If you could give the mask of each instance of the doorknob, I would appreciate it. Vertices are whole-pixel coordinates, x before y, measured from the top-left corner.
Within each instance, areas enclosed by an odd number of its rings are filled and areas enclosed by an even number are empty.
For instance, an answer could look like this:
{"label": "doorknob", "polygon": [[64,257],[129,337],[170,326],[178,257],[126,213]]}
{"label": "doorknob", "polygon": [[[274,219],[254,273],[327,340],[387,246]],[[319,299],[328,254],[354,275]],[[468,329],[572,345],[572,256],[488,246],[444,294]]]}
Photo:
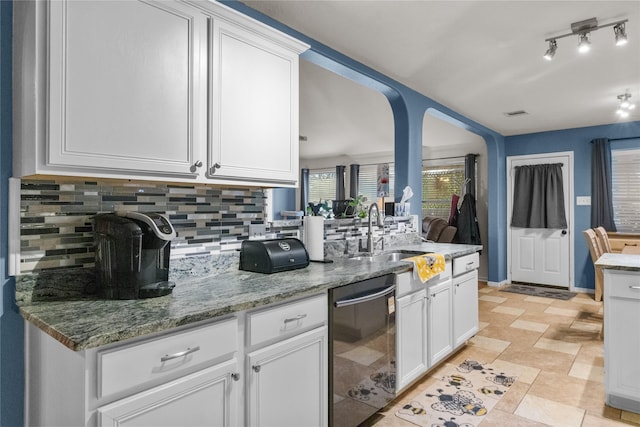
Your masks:
{"label": "doorknob", "polygon": [[564,235],[568,234],[567,233],[567,231],[566,230],[562,230],[561,234]]}

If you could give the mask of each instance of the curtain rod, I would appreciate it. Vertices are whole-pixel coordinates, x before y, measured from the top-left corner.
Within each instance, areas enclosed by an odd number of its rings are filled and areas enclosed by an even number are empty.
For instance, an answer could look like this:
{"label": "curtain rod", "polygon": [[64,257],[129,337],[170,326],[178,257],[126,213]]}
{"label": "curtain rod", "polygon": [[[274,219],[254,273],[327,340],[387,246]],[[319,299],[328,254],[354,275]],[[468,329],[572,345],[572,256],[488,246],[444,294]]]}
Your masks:
{"label": "curtain rod", "polygon": [[[463,159],[467,156],[466,155],[462,155],[460,156],[441,157],[439,158],[431,158],[421,159],[424,161],[437,160],[456,159],[461,158],[459,159]],[[481,154],[468,153],[477,157],[481,156],[479,155]]]}
{"label": "curtain rod", "polygon": [[609,141],[614,141],[627,140],[636,139],[640,139],[640,136],[635,136],[633,137],[617,138],[609,139]]}

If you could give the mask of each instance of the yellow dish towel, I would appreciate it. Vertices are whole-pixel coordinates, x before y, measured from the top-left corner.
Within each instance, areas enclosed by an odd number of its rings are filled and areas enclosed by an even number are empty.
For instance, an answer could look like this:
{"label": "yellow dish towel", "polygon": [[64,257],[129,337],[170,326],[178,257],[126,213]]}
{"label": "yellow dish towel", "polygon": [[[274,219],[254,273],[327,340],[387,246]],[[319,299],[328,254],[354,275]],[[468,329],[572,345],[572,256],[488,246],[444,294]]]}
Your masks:
{"label": "yellow dish towel", "polygon": [[413,262],[414,266],[413,270],[416,277],[420,279],[423,284],[429,279],[437,275],[445,270],[445,260],[443,254],[430,253],[403,259],[404,261]]}

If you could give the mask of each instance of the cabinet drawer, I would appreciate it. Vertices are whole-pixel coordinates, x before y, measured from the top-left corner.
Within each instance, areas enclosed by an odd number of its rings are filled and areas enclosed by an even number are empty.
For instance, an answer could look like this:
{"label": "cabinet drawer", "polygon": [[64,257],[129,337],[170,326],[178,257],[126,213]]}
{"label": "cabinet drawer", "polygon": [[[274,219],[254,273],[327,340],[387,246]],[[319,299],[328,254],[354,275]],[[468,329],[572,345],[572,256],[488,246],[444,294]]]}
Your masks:
{"label": "cabinet drawer", "polygon": [[276,307],[260,311],[249,313],[247,317],[248,342],[251,347],[277,338],[288,336],[296,332],[306,330],[312,327],[326,323],[328,307],[327,306],[327,296],[325,294],[319,296],[306,299],[291,303],[280,305]]}
{"label": "cabinet drawer", "polygon": [[408,294],[425,288],[425,286],[434,286],[450,278],[452,274],[452,264],[450,260],[445,263],[445,271],[444,271],[423,283],[418,279],[414,277],[413,271],[404,272],[396,275],[396,298],[401,297]]}
{"label": "cabinet drawer", "polygon": [[98,399],[126,389],[184,371],[227,355],[231,356],[237,349],[237,338],[238,330],[236,318],[201,327],[180,331],[164,337],[126,346],[103,351],[97,352],[98,374]]}
{"label": "cabinet drawer", "polygon": [[475,253],[456,258],[453,259],[453,277],[475,269],[479,268],[479,256],[477,252]]}
{"label": "cabinet drawer", "polygon": [[605,280],[605,293],[612,297],[626,298],[640,300],[640,273],[631,273],[605,269],[605,273],[611,280]]}

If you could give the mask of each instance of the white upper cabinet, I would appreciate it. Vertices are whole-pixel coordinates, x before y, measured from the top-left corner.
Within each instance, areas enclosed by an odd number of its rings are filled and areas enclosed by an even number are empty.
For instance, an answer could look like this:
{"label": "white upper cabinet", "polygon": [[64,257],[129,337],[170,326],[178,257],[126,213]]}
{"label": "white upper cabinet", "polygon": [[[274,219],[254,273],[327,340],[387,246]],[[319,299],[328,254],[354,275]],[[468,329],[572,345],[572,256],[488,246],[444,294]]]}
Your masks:
{"label": "white upper cabinet", "polygon": [[298,54],[266,40],[258,34],[220,20],[214,20],[211,38],[213,64],[211,72],[211,112],[208,173],[213,178],[237,178],[260,181],[266,177],[271,181],[296,184],[298,172]]}
{"label": "white upper cabinet", "polygon": [[127,178],[206,183],[236,183],[260,185],[296,185],[298,164],[298,56],[307,46],[216,2],[142,1],[17,1],[15,11],[15,95],[14,176],[45,174]]}

